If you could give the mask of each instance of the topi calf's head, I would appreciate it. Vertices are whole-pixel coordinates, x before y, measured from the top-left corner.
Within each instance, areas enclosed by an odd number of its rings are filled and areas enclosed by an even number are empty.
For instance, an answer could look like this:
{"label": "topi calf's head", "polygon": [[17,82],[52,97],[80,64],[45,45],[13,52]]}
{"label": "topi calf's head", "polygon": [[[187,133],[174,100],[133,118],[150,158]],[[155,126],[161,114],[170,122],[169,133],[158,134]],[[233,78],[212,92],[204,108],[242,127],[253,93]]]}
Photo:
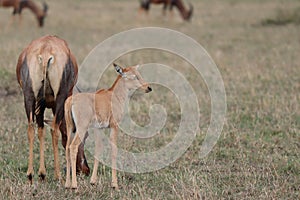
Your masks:
{"label": "topi calf's head", "polygon": [[113,65],[114,65],[116,71],[121,77],[125,82],[125,86],[126,86],[128,90],[135,90],[139,88],[140,88],[146,92],[147,93],[152,91],[152,89],[147,82],[144,81],[141,75],[138,71],[139,65],[131,67],[123,68],[118,65],[114,63]]}

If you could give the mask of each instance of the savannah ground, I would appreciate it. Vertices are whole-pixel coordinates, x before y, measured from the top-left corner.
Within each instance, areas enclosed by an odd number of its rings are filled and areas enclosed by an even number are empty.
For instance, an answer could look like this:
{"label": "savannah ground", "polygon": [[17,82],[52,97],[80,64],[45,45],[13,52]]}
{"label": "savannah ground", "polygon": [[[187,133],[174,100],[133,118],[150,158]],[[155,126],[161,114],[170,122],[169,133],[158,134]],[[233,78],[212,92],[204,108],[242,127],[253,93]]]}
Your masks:
{"label": "savannah ground", "polygon": [[[202,199],[300,199],[300,110],[299,106],[300,96],[300,35],[299,14],[300,2],[295,0],[192,0],[195,13],[191,23],[182,22],[176,10],[173,18],[161,19],[161,6],[153,6],[148,17],[137,16],[138,0],[119,0],[105,1],[53,0],[49,2],[49,13],[43,29],[38,28],[35,20],[29,11],[24,11],[21,26],[16,22],[10,25],[11,10],[1,8],[0,17],[0,120],[1,124],[0,129],[0,197],[6,199]],[[125,65],[153,62],[162,63],[173,67],[186,76],[197,93],[201,112],[200,129],[193,143],[182,157],[168,167],[151,173],[137,174],[119,172],[118,177],[121,188],[118,192],[110,188],[110,167],[99,167],[100,182],[95,186],[90,186],[88,177],[79,177],[79,188],[77,192],[66,190],[63,185],[53,179],[53,157],[50,132],[48,127],[46,142],[46,156],[47,180],[43,183],[36,182],[34,186],[29,186],[26,178],[28,149],[28,144],[26,130],[27,122],[23,105],[23,97],[16,80],[15,67],[19,53],[31,40],[46,34],[55,34],[66,40],[76,57],[79,64],[96,45],[113,34],[133,28],[153,26],[170,28],[184,33],[198,41],[205,48],[215,61],[223,78],[227,96],[227,110],[226,121],[221,135],[216,145],[206,158],[199,160],[199,151],[210,120],[210,97],[204,82],[188,63],[173,55],[154,51],[142,51],[123,56],[117,61]],[[159,134],[148,140],[142,141],[120,134],[119,141],[120,147],[136,152],[159,149],[172,140],[180,122],[180,111],[172,93],[157,86],[153,86],[153,92],[148,95],[139,96],[131,101],[132,118],[142,125],[149,123],[148,110],[150,102],[163,104],[169,113],[166,125]],[[98,84],[102,87],[108,87],[116,75],[108,70],[107,83]],[[37,175],[38,163],[38,139],[36,135],[35,142],[35,169]],[[60,159],[62,172],[65,165],[65,154],[60,144]],[[87,151],[89,166],[92,167],[93,156]]]}

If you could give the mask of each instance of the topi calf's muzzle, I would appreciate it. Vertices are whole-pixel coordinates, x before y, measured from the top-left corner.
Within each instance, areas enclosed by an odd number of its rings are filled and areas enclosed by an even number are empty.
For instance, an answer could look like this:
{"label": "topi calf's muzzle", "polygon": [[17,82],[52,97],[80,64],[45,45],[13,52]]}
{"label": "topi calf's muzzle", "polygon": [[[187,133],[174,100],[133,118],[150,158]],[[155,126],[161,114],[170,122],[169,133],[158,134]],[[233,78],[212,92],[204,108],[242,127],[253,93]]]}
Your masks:
{"label": "topi calf's muzzle", "polygon": [[148,86],[146,90],[144,91],[147,93],[148,93],[152,91],[152,88]]}

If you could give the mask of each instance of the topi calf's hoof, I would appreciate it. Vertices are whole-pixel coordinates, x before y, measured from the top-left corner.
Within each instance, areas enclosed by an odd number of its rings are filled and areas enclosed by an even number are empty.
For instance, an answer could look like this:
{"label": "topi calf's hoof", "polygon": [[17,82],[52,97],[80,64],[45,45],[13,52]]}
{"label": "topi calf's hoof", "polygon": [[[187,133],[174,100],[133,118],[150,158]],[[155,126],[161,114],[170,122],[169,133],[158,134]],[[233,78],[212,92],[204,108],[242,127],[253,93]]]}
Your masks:
{"label": "topi calf's hoof", "polygon": [[96,181],[90,181],[90,183],[93,187],[94,186],[96,185]]}
{"label": "topi calf's hoof", "polygon": [[112,182],[111,185],[111,187],[115,190],[119,190],[119,187],[117,183]]}
{"label": "topi calf's hoof", "polygon": [[79,188],[76,186],[72,186],[71,189],[76,192],[79,191],[77,189]]}
{"label": "topi calf's hoof", "polygon": [[70,189],[71,187],[71,183],[68,181],[66,181],[65,186],[66,189]]}
{"label": "topi calf's hoof", "polygon": [[93,176],[92,176],[90,180],[90,184],[94,186],[95,184],[96,186],[97,181],[97,177]]}

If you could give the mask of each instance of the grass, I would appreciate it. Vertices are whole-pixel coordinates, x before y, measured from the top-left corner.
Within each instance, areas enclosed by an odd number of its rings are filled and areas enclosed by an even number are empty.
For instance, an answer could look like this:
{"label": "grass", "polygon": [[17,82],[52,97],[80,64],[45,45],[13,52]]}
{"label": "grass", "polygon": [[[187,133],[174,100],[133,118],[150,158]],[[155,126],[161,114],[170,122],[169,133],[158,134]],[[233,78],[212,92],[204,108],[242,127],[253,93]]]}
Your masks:
{"label": "grass", "polygon": [[[183,23],[176,11],[173,19],[161,19],[161,7],[153,6],[148,17],[137,18],[138,1],[123,0],[105,1],[54,0],[48,2],[50,8],[45,28],[38,29],[34,18],[28,11],[24,11],[21,26],[7,22],[12,11],[1,8],[0,19],[0,113],[0,144],[0,196],[4,199],[221,199],[300,199],[300,160],[299,155],[300,145],[300,111],[299,107],[300,97],[299,37],[300,26],[296,23],[290,23],[283,26],[255,26],[266,19],[275,19],[279,8],[292,14],[299,5],[298,1],[265,0],[261,1],[211,0],[193,1],[195,13],[191,23]],[[80,64],[87,54],[100,42],[112,35],[128,29],[145,26],[156,26],[169,28],[185,33],[203,45],[217,64],[224,80],[227,97],[227,111],[226,122],[217,144],[207,157],[199,159],[199,151],[210,120],[210,97],[204,81],[196,74],[191,66],[180,58],[166,53],[147,50],[128,54],[120,58],[117,62],[127,65],[152,62],[162,63],[173,67],[187,77],[197,94],[201,113],[200,130],[192,144],[183,156],[166,168],[150,173],[137,174],[118,172],[121,191],[114,191],[109,184],[111,179],[110,168],[101,166],[99,170],[100,180],[98,185],[90,186],[88,177],[79,177],[79,188],[77,192],[64,189],[63,185],[53,180],[53,155],[51,145],[51,137],[48,129],[46,143],[46,158],[47,178],[45,183],[36,182],[34,186],[29,186],[26,179],[28,148],[26,129],[26,118],[23,105],[23,98],[15,77],[15,67],[19,53],[32,39],[47,34],[55,34],[66,39]],[[136,152],[147,151],[160,148],[171,141],[180,121],[179,106],[172,93],[159,86],[155,86],[153,93],[142,96],[138,95],[131,101],[132,118],[140,124],[147,124],[149,119],[148,113],[149,105],[156,103],[164,105],[170,114],[164,127],[159,134],[147,141],[141,141],[120,133],[119,142],[120,147]],[[108,87],[113,80],[114,75],[110,69],[99,86]],[[35,151],[35,170],[38,170],[38,140],[36,136]],[[65,165],[64,152],[60,145],[60,153],[61,169]],[[90,168],[93,161],[92,155],[87,151]]]}

